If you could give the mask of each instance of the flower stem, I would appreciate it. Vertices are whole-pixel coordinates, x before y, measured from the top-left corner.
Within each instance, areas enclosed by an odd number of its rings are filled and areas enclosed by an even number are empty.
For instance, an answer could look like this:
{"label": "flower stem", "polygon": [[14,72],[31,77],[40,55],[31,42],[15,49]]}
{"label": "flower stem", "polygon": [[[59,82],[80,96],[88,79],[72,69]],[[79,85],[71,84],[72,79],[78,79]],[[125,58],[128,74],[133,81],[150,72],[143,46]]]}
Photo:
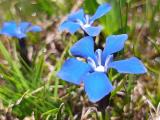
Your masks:
{"label": "flower stem", "polygon": [[98,111],[101,111],[103,118],[105,120],[106,113],[106,109],[109,104],[109,102],[110,94],[109,94],[104,97],[104,98],[97,102],[98,106],[98,108],[97,106]]}
{"label": "flower stem", "polygon": [[28,51],[26,45],[26,40],[27,39],[23,38],[18,40],[19,44],[19,49],[20,47],[19,52],[20,50],[20,55],[24,61],[27,65],[31,66],[31,62],[28,57]]}

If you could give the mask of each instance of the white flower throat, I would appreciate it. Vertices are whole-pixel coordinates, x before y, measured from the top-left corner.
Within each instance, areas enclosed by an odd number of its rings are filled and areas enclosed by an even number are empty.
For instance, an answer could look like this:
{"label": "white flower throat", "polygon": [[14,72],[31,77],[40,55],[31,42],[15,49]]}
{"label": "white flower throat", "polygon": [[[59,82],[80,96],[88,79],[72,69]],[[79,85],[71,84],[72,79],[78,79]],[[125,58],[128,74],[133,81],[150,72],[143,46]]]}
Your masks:
{"label": "white flower throat", "polygon": [[77,21],[80,25],[82,28],[86,28],[91,26],[90,17],[89,15],[85,15],[84,20],[84,22],[80,20],[77,20]]}
{"label": "white flower throat", "polygon": [[99,72],[107,72],[109,63],[112,61],[113,57],[113,55],[111,55],[107,56],[106,61],[105,59],[105,64],[102,63],[102,50],[101,49],[97,49],[95,52],[96,60],[92,59],[94,58],[88,57],[87,60],[88,64],[90,64],[94,71]]}

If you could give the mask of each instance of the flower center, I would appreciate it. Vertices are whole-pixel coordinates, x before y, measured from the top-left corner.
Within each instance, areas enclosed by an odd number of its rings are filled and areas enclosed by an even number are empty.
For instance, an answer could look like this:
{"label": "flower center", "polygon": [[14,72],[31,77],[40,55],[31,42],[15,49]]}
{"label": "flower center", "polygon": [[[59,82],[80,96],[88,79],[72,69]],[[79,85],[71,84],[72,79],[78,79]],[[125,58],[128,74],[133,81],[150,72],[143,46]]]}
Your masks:
{"label": "flower center", "polygon": [[17,34],[21,34],[22,32],[19,26],[16,30]]}
{"label": "flower center", "polygon": [[77,20],[77,21],[83,29],[91,26],[90,21],[90,16],[89,15],[85,15],[84,19],[85,17],[85,21],[83,23],[81,20]]}
{"label": "flower center", "polygon": [[110,55],[106,58],[105,63],[106,64],[102,64],[102,50],[101,49],[97,49],[95,52],[95,61],[94,59],[89,57],[87,60],[88,64],[90,64],[94,71],[101,72],[107,72],[109,63],[110,63],[113,57],[113,55]]}
{"label": "flower center", "polygon": [[85,28],[90,27],[90,24],[84,24],[83,27]]}
{"label": "flower center", "polygon": [[105,67],[103,66],[97,66],[95,69],[95,71],[100,72],[105,72]]}

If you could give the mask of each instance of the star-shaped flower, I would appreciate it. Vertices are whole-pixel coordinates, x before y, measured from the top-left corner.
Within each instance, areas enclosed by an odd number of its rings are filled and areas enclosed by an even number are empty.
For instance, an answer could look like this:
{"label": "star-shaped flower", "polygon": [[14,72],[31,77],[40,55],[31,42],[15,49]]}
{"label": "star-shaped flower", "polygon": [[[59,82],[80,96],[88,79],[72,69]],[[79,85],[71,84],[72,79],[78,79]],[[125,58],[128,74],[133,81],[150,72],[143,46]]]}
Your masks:
{"label": "star-shaped flower", "polygon": [[26,37],[26,33],[29,32],[40,32],[42,30],[41,27],[36,25],[32,26],[33,25],[29,22],[20,22],[18,25],[16,22],[12,21],[8,22],[4,22],[0,31],[0,34],[2,34],[10,37],[14,37],[20,39],[24,38]]}
{"label": "star-shaped flower", "polygon": [[117,70],[120,73],[141,74],[146,73],[147,71],[145,67],[141,61],[138,58],[134,57],[129,58],[124,60],[114,61],[113,60],[113,53],[115,53],[123,49],[125,41],[126,41],[128,37],[125,33],[120,35],[112,35],[106,38],[106,44],[104,50],[98,49],[94,52],[94,41],[92,37],[88,36],[83,38],[73,45],[70,51],[73,56],[83,58],[87,61],[85,62],[80,61],[75,58],[70,58],[66,60],[61,69],[58,73],[57,75],[62,79],[69,82],[79,85],[83,82],[85,90],[88,96],[90,101],[95,102],[96,102],[103,98],[103,97],[107,95],[114,89],[109,79],[106,74],[108,70],[108,69],[112,68]]}
{"label": "star-shaped flower", "polygon": [[93,26],[94,21],[101,17],[111,10],[111,6],[107,3],[103,3],[105,4],[100,5],[97,9],[94,15],[92,16],[91,16],[87,14],[85,14],[83,9],[81,9],[74,13],[71,13],[68,17],[68,19],[61,24],[59,29],[62,31],[64,30],[68,30],[71,34],[75,33],[77,30],[81,28],[84,32],[90,36],[97,36],[100,32],[102,28],[103,27],[97,26]]}

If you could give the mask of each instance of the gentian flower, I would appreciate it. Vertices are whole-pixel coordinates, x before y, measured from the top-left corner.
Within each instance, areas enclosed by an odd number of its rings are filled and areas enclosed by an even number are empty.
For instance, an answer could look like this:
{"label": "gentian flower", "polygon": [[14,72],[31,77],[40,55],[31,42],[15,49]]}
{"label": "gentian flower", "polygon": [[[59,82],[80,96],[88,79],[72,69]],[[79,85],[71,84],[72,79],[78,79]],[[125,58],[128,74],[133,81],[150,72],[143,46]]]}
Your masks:
{"label": "gentian flower", "polygon": [[103,3],[105,4],[100,5],[97,9],[94,15],[93,16],[87,15],[89,14],[84,14],[84,10],[82,9],[81,9],[74,13],[71,13],[68,17],[68,19],[61,24],[59,29],[62,31],[64,30],[68,30],[71,34],[75,33],[77,30],[81,28],[82,30],[90,36],[97,36],[100,32],[102,28],[103,27],[97,26],[93,26],[94,21],[101,17],[111,10],[111,6],[107,3]]}
{"label": "gentian flower", "polygon": [[24,38],[26,37],[26,33],[29,32],[40,32],[42,30],[41,27],[36,25],[32,26],[33,25],[29,22],[20,22],[18,25],[16,22],[12,21],[8,22],[4,22],[2,26],[2,30],[1,28],[0,33],[1,34],[11,37],[14,37],[20,39]]}
{"label": "gentian flower", "polygon": [[73,56],[78,57],[85,58],[86,62],[81,61],[76,59],[77,58],[70,58],[66,60],[61,69],[57,74],[60,78],[71,83],[73,83],[77,85],[81,84],[83,81],[85,90],[88,96],[90,101],[95,102],[99,101],[101,99],[105,96],[109,94],[114,88],[106,74],[108,70],[108,69],[112,68],[117,70],[120,73],[141,74],[148,72],[143,64],[138,58],[134,57],[129,58],[124,60],[114,61],[113,60],[113,54],[123,49],[125,41],[126,41],[128,37],[125,33],[120,35],[112,35],[106,38],[106,44],[104,50],[98,49],[94,52],[94,41],[92,37],[88,36],[83,38],[76,43],[71,47],[70,51]]}

